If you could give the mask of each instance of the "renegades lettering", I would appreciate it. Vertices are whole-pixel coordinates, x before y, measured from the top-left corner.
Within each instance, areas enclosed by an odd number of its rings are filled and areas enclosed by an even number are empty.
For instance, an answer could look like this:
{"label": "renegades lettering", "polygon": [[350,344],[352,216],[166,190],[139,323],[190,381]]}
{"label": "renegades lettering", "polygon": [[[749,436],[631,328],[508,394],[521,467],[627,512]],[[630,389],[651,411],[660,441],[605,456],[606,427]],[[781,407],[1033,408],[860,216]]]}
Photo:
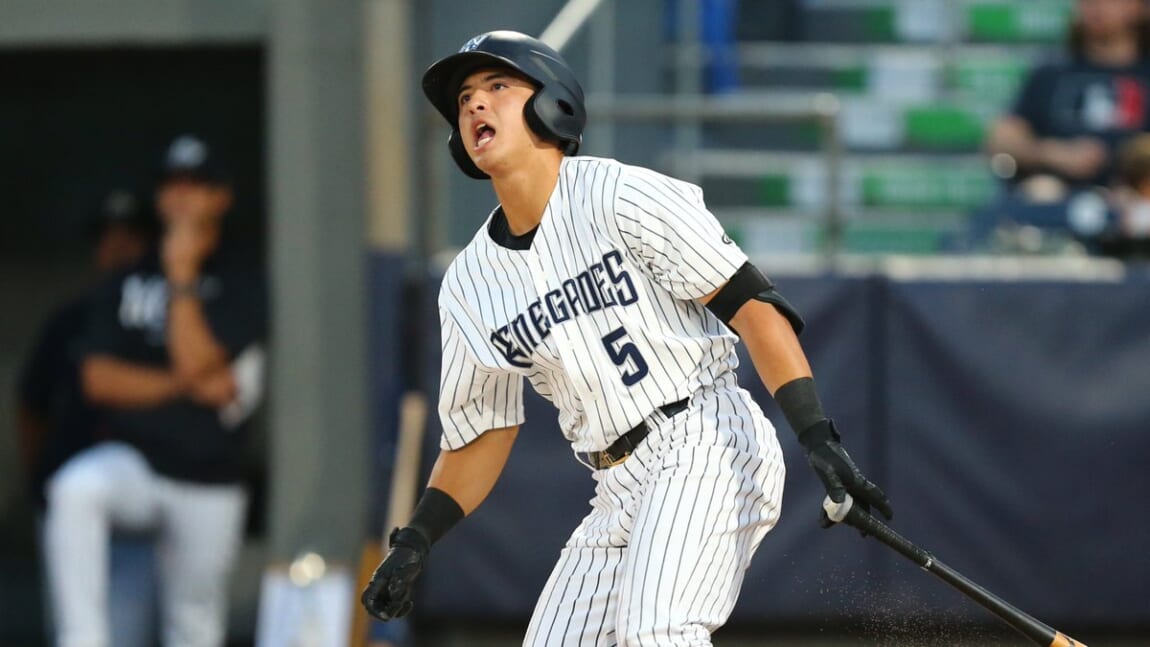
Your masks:
{"label": "renegades lettering", "polygon": [[553,325],[565,322],[572,318],[618,305],[626,306],[637,302],[638,296],[633,280],[623,266],[622,254],[616,249],[603,256],[601,262],[594,263],[586,270],[562,282],[560,288],[549,291],[506,324],[491,332],[490,341],[511,365],[523,368],[532,367],[530,355],[548,336]]}

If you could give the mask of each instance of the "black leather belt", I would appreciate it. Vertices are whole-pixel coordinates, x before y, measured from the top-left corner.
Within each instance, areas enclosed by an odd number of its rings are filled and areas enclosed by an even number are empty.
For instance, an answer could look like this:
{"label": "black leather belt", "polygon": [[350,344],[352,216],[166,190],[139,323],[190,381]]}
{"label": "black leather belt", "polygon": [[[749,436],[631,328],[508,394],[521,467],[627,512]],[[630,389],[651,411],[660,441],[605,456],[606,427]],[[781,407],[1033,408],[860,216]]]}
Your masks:
{"label": "black leather belt", "polygon": [[[638,446],[650,431],[647,423],[643,421],[617,439],[605,450],[583,454],[588,465],[595,469],[603,469],[617,465],[624,461]],[[670,418],[686,409],[688,405],[688,399],[685,398],[676,402],[664,405],[658,408],[666,417]]]}

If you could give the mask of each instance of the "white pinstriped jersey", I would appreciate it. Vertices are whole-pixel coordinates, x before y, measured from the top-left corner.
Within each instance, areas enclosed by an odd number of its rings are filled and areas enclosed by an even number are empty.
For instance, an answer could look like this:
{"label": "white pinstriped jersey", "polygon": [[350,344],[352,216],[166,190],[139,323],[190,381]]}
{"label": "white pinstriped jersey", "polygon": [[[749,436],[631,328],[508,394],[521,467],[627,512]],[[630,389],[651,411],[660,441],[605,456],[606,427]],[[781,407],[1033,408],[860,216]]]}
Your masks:
{"label": "white pinstriped jersey", "polygon": [[602,450],[662,405],[684,399],[737,367],[734,346],[738,338],[696,300],[723,285],[747,259],[706,208],[699,187],[614,160],[582,156],[563,159],[557,183],[529,250],[508,249],[491,240],[487,222],[446,271],[439,298],[443,351],[439,412],[443,428],[441,447],[456,450],[491,429],[523,424],[523,378],[557,407],[561,430],[577,452]]}

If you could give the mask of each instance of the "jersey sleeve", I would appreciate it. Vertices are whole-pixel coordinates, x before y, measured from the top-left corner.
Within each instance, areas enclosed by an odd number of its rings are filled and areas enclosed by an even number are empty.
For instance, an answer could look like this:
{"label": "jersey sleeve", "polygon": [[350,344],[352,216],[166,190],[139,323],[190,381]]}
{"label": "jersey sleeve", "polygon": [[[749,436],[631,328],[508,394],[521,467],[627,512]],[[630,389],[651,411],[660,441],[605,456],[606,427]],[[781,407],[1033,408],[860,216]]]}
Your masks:
{"label": "jersey sleeve", "polygon": [[442,427],[441,448],[448,450],[460,449],[489,430],[522,424],[524,419],[523,406],[523,377],[517,373],[493,370],[478,363],[469,348],[467,339],[448,311],[441,309],[442,359],[440,389],[439,414]]}
{"label": "jersey sleeve", "polygon": [[1049,113],[1051,76],[1046,67],[1038,67],[1029,72],[1020,86],[1019,91],[1011,108],[1011,114],[1026,121],[1036,135],[1047,135],[1050,129],[1045,116]]}
{"label": "jersey sleeve", "polygon": [[651,171],[631,170],[620,175],[616,189],[613,209],[621,240],[656,282],[678,299],[696,299],[722,287],[747,259],[745,253],[727,236],[719,222],[706,207],[699,187]]}

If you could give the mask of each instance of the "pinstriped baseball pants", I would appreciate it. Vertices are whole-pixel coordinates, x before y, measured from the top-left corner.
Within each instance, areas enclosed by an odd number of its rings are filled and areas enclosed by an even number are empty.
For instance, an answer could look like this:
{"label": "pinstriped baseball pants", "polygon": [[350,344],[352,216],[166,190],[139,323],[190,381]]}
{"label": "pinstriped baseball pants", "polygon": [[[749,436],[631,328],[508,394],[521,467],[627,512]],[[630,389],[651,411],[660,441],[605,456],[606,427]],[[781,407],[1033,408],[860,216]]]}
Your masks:
{"label": "pinstriped baseball pants", "polygon": [[785,469],[773,427],[747,393],[735,386],[733,377],[726,377],[715,387],[696,392],[687,410],[669,419],[657,412],[647,420],[652,429],[635,453],[622,464],[593,474],[598,484],[589,513],[568,540],[536,606],[524,643],[527,647],[579,647],[711,645],[710,634],[729,618],[754,551],[779,518]]}
{"label": "pinstriped baseball pants", "polygon": [[225,641],[227,578],[241,543],[247,496],[240,485],[205,485],[172,480],[156,474],[137,450],[123,443],[104,442],[80,453],[62,466],[48,484],[48,505],[45,518],[45,551],[58,647],[110,647],[107,602],[109,529],[114,526],[135,529],[155,528],[158,532],[159,581],[162,609],[162,635],[164,647],[220,647]]}

